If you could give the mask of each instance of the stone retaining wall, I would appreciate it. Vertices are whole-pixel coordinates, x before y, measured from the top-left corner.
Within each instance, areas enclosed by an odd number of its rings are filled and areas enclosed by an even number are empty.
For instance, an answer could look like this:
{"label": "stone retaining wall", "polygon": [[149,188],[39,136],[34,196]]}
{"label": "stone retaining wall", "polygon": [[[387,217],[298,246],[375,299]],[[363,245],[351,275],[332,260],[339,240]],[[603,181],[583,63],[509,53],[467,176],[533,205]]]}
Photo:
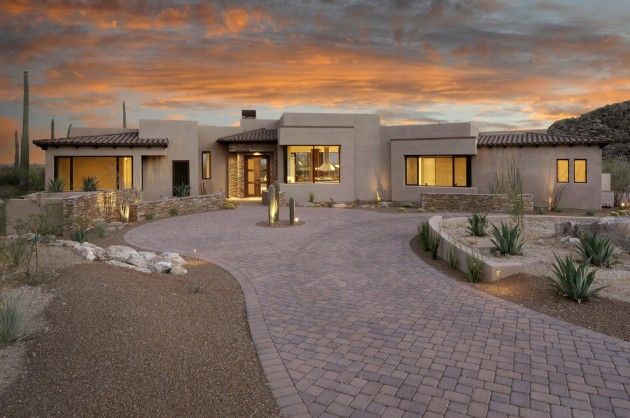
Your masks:
{"label": "stone retaining wall", "polygon": [[[501,213],[509,212],[512,206],[512,202],[507,194],[466,194],[444,193],[425,193],[421,195],[421,204],[423,209],[434,211],[463,211],[467,212],[476,211],[480,212]],[[533,194],[523,194],[524,211],[529,212],[533,211]]]}
{"label": "stone retaining wall", "polygon": [[175,210],[179,215],[210,210],[220,209],[225,202],[225,194],[222,192],[212,194],[173,198],[166,199],[148,202],[141,202],[130,204],[130,221],[141,221],[147,219],[147,215],[151,218],[160,218],[172,216]]}
{"label": "stone retaining wall", "polygon": [[138,191],[133,190],[104,190],[92,192],[81,192],[62,199],[63,227],[63,234],[67,237],[79,222],[83,226],[89,228],[101,223],[117,222],[121,221],[120,208],[121,204],[125,202],[132,202],[138,200]]}

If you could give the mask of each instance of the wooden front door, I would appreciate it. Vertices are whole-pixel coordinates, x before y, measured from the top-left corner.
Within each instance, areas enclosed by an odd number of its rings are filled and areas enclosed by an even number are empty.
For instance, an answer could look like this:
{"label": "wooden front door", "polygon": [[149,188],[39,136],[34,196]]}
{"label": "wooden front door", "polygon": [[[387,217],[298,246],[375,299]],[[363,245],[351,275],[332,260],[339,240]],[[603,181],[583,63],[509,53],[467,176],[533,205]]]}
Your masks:
{"label": "wooden front door", "polygon": [[245,156],[245,197],[258,197],[262,196],[262,192],[266,191],[269,185],[269,158],[265,156]]}

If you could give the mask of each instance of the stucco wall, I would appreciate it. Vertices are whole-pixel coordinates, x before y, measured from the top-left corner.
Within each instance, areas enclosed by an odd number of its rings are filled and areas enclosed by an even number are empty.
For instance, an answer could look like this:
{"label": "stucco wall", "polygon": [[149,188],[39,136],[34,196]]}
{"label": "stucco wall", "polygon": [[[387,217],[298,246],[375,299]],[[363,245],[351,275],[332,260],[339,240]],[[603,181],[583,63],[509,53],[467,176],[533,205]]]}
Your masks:
{"label": "stucco wall", "polygon": [[[200,185],[203,183],[205,193],[215,193],[222,192],[227,193],[227,146],[216,142],[219,137],[231,135],[241,132],[241,128],[235,127],[199,126],[199,147],[197,160],[199,165],[199,174],[198,181]],[[206,180],[201,179],[201,151],[211,151],[211,180]]]}
{"label": "stucco wall", "polygon": [[[566,190],[559,206],[565,208],[588,209],[596,210],[601,208],[601,174],[602,170],[601,155],[601,149],[596,146],[542,146],[540,147],[507,147],[479,148],[476,156],[472,158],[472,185],[478,189],[480,193],[489,193],[491,183],[495,173],[503,171],[511,161],[517,161],[523,180],[524,192],[534,194],[534,206],[548,207],[548,192],[556,183],[556,159],[570,159],[569,183],[565,183]],[[573,162],[574,158],[587,159],[587,183],[573,183]]]}
{"label": "stucco wall", "polygon": [[198,135],[198,126],[196,121],[145,120],[141,119],[139,123],[139,136],[146,138],[169,138],[168,152],[165,157],[145,159],[143,171],[143,186],[142,200],[154,200],[172,196],[172,162],[176,160],[189,160],[189,171],[191,195],[198,195],[200,188],[200,158]]}
{"label": "stucco wall", "polygon": [[385,198],[389,197],[389,167],[387,155],[387,143],[380,137],[380,124],[378,115],[290,113],[285,113],[281,119],[278,132],[279,156],[278,170],[280,180],[284,182],[285,158],[282,146],[291,145],[341,145],[340,156],[341,177],[339,183],[312,183],[290,184],[282,183],[282,190],[298,201],[306,201],[312,191],[317,201],[326,201],[332,198],[334,201],[374,200],[377,185],[381,189],[381,193]]}

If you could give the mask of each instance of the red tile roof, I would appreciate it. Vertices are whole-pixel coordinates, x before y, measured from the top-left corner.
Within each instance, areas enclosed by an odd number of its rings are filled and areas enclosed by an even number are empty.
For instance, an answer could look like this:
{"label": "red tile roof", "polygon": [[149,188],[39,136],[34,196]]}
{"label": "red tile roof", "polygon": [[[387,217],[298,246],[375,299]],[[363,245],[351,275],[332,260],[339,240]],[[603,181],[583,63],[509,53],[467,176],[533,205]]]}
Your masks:
{"label": "red tile roof", "polygon": [[490,133],[486,134],[482,133],[478,134],[477,143],[477,147],[508,146],[518,146],[571,145],[603,145],[608,143],[609,141],[596,138],[572,135],[559,135],[535,132],[505,132],[503,133]]}
{"label": "red tile roof", "polygon": [[240,143],[263,142],[277,142],[277,129],[260,128],[262,129],[259,129],[240,133],[228,136],[218,138],[217,142],[226,144],[233,143]]}
{"label": "red tile roof", "polygon": [[161,147],[166,148],[169,142],[167,138],[140,138],[138,131],[120,133],[72,137],[49,139],[44,139],[34,140],[33,143],[44,150],[51,146],[55,147],[62,146],[99,147],[115,147],[119,146],[130,147]]}

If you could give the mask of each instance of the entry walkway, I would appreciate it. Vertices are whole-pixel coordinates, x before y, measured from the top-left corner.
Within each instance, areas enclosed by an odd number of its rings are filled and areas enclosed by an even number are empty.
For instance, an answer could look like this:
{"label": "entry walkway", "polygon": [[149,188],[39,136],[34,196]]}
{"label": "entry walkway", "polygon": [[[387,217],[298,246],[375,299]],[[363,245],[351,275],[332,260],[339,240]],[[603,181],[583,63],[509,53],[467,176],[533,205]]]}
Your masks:
{"label": "entry walkway", "polygon": [[159,250],[172,250],[211,261],[231,272],[239,280],[245,294],[251,331],[264,370],[283,415],[342,416],[464,415],[479,416],[630,416],[630,344],[549,317],[471,289],[428,266],[410,250],[409,243],[421,218],[415,213],[390,214],[346,209],[298,208],[297,214],[305,225],[288,228],[267,228],[254,225],[267,217],[262,205],[244,204],[235,211],[221,211],[171,218],[139,226],[125,236],[132,245]]}

